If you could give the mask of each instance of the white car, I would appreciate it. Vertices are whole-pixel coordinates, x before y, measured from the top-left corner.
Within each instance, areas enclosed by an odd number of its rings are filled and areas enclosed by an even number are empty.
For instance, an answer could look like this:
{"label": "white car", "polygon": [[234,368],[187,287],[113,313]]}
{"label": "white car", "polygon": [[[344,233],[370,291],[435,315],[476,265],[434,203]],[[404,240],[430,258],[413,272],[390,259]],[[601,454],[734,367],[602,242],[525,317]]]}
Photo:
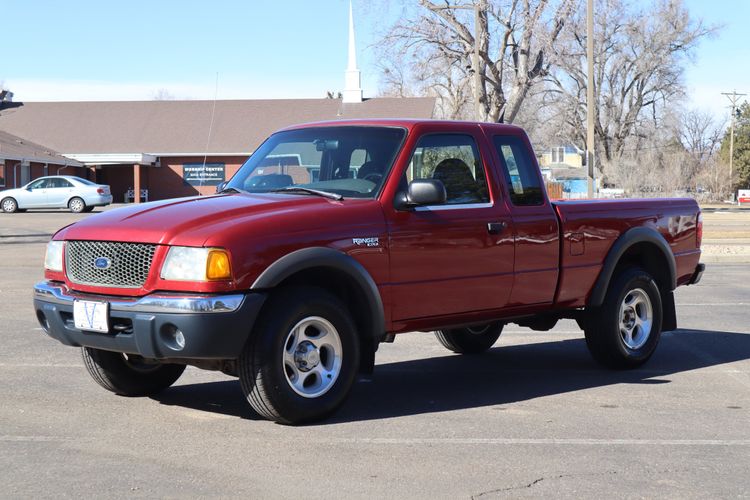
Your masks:
{"label": "white car", "polygon": [[92,211],[95,206],[105,206],[112,203],[112,197],[109,185],[100,185],[79,177],[71,176],[49,176],[36,179],[21,188],[0,191],[0,206],[3,212],[11,213],[28,209],[59,208],[67,208],[76,213]]}

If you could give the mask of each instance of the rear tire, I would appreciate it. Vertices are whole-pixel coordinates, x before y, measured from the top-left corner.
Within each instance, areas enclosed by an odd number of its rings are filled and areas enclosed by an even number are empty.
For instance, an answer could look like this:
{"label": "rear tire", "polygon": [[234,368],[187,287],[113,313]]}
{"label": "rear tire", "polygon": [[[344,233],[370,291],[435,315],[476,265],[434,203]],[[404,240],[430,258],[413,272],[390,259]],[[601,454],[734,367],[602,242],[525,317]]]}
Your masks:
{"label": "rear tire", "polygon": [[493,346],[501,334],[504,326],[504,323],[489,323],[483,326],[443,330],[439,330],[435,332],[436,337],[444,347],[454,352],[462,354],[475,354],[485,352]]}
{"label": "rear tire", "polygon": [[86,209],[86,205],[83,199],[79,197],[75,197],[68,201],[68,207],[71,212],[76,213],[81,213]]}
{"label": "rear tire", "polygon": [[296,424],[323,419],[335,412],[344,401],[353,385],[359,364],[359,340],[354,323],[344,304],[336,297],[322,289],[311,287],[292,287],[279,290],[270,297],[239,359],[238,368],[241,386],[249,404],[260,416],[284,424]]}
{"label": "rear tire", "polygon": [[18,205],[15,199],[10,197],[2,199],[0,203],[0,208],[1,206],[3,212],[8,213],[13,213],[18,211]]}
{"label": "rear tire", "polygon": [[147,363],[142,357],[84,347],[82,351],[83,360],[88,372],[97,383],[109,391],[122,396],[148,396],[157,394],[168,388],[177,381],[185,369],[185,365],[173,364]]}
{"label": "rear tire", "polygon": [[646,362],[653,354],[658,344],[662,326],[662,305],[660,292],[651,275],[641,268],[631,267],[625,269],[613,278],[602,305],[589,312],[584,321],[584,329],[587,346],[595,360],[605,366],[618,369],[636,368]]}

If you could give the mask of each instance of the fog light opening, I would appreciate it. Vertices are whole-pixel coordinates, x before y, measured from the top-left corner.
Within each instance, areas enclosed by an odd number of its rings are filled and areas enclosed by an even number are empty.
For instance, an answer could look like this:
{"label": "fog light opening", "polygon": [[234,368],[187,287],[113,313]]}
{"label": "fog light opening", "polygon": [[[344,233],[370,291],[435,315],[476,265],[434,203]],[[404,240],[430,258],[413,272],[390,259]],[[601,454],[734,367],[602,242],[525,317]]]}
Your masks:
{"label": "fog light opening", "polygon": [[184,349],[186,342],[185,337],[182,331],[178,329],[175,325],[171,324],[165,324],[161,330],[163,339],[171,349],[176,350],[180,350]]}
{"label": "fog light opening", "polygon": [[40,310],[37,310],[36,313],[38,321],[42,329],[45,333],[49,334],[50,330],[50,326],[45,314]]}

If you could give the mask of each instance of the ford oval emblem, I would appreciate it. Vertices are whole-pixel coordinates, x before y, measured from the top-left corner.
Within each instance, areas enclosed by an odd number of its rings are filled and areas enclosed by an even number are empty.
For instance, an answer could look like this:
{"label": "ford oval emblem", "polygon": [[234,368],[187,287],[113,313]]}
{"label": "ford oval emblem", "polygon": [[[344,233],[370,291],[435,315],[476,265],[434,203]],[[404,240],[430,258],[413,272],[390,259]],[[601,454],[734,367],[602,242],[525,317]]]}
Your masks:
{"label": "ford oval emblem", "polygon": [[105,270],[111,267],[111,261],[109,258],[105,257],[99,257],[94,260],[94,266],[96,269]]}

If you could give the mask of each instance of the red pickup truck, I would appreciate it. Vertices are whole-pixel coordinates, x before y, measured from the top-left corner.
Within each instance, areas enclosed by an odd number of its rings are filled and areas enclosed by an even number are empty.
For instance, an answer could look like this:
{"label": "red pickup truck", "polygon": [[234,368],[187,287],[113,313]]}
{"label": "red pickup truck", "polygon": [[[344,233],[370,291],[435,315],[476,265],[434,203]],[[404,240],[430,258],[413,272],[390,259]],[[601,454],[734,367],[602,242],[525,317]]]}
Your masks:
{"label": "red pickup truck", "polygon": [[693,199],[550,201],[526,133],[516,126],[482,123],[392,120],[358,120],[310,124],[284,129],[268,138],[216,195],[160,201],[103,212],[61,229],[47,246],[44,281],[35,285],[34,306],[43,331],[64,344],[82,347],[84,365],[102,387],[120,395],[150,395],[168,388],[189,365],[238,376],[249,404],[261,416],[287,424],[326,418],[342,404],[358,374],[372,372],[377,346],[408,330],[435,331],[439,341],[453,352],[475,354],[491,348],[507,322],[549,331],[561,317],[578,321],[594,359],[607,366],[625,369],[643,364],[655,351],[661,332],[676,329],[674,288],[698,282],[705,267],[699,263],[703,220]]}

